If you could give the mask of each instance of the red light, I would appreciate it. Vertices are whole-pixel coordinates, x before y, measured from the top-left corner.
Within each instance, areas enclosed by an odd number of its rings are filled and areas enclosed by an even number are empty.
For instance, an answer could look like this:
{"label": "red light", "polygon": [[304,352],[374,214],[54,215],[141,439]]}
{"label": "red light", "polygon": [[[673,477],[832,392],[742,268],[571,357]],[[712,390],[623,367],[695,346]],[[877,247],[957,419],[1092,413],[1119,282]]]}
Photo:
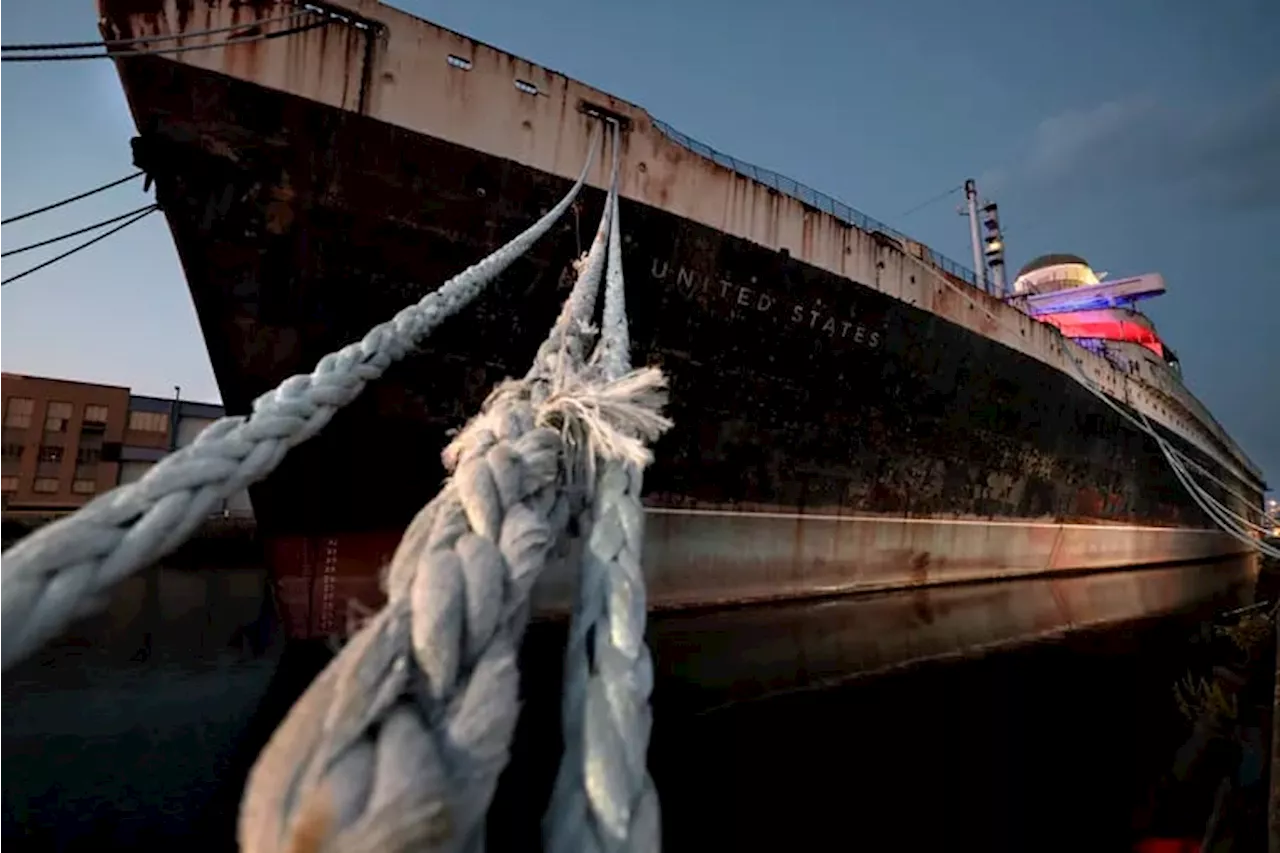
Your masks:
{"label": "red light", "polygon": [[1054,325],[1068,338],[1086,338],[1137,343],[1164,359],[1164,348],[1162,342],[1154,330],[1140,323],[1119,317],[1108,311],[1093,311],[1067,312],[1043,315],[1035,319]]}
{"label": "red light", "polygon": [[1134,853],[1199,853],[1201,840],[1193,838],[1180,839],[1172,838],[1145,838],[1137,842],[1134,848]]}

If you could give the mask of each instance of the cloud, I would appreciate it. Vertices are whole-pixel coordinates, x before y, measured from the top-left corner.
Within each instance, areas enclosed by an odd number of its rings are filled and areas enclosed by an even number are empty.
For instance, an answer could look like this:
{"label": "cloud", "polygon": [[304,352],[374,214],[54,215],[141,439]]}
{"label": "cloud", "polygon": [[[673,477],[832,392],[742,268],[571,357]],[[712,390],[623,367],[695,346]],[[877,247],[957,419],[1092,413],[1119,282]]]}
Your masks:
{"label": "cloud", "polygon": [[1251,92],[1229,92],[1219,99],[1188,102],[1139,96],[1111,101],[1089,109],[1064,112],[1041,121],[1033,130],[1022,154],[1013,165],[985,175],[985,184],[992,189],[1099,195],[1115,192],[1168,192],[1187,201],[1225,210],[1280,208],[1280,78]]}

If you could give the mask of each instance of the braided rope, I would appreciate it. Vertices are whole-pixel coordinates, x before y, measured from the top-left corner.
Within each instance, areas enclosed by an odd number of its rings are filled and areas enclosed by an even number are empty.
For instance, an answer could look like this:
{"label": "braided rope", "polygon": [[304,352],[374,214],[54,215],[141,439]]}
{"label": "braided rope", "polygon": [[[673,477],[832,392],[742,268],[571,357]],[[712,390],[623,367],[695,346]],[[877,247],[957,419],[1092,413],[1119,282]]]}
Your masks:
{"label": "braided rope", "polygon": [[600,338],[591,358],[591,363],[608,378],[617,378],[630,371],[630,348],[629,329],[625,301],[625,285],[622,266],[622,242],[620,232],[619,201],[616,189],[612,194],[610,206],[611,210],[610,233],[605,284],[605,300]]}
{"label": "braided rope", "polygon": [[649,456],[641,440],[653,438],[669,423],[659,415],[663,381],[657,370],[639,371],[611,382],[588,374],[582,355],[594,334],[586,322],[595,301],[611,217],[607,208],[591,250],[579,265],[577,282],[528,376],[501,384],[443,454],[453,475],[440,494],[421,511],[404,535],[387,574],[388,603],[340,653],[297,703],[254,765],[242,803],[238,836],[246,853],[293,850],[482,850],[484,845],[484,818],[507,756],[517,717],[516,652],[527,621],[529,592],[563,536],[575,503],[582,502],[574,487],[585,457],[641,465]]}
{"label": "braided rope", "polygon": [[115,488],[66,517],[35,532],[5,552],[0,584],[0,653],[4,670],[20,661],[78,617],[92,611],[118,581],[175,549],[189,538],[222,500],[269,475],[290,449],[316,434],[334,415],[445,320],[463,308],[550,228],[577,196],[593,163],[599,128],[594,129],[587,160],[575,185],[553,209],[512,241],[369,332],[363,339],[321,359],[311,374],[293,376],[255,401],[251,417],[224,417],[204,430],[194,443],[167,456],[137,482]]}
{"label": "braided rope", "polygon": [[[526,379],[535,384],[535,394],[544,397],[551,393],[553,387],[564,387],[568,370],[581,370],[593,335],[591,323],[594,313],[601,275],[604,269],[610,233],[609,226],[612,212],[607,203],[596,233],[586,255],[574,263],[579,275],[577,283],[587,282],[589,286],[575,287],[566,300],[550,333],[537,352]],[[616,130],[613,147],[615,156],[610,180],[612,185],[617,181]]]}
{"label": "braided rope", "polygon": [[249,853],[306,849],[404,851],[423,849],[483,850],[483,822],[514,733],[518,687],[516,652],[527,616],[528,594],[567,519],[567,503],[556,489],[562,444],[557,430],[536,427],[529,399],[510,384],[494,393],[480,418],[468,429],[453,477],[441,497],[415,519],[415,536],[407,536],[395,554],[389,602],[342,650],[294,706],[253,766],[243,798],[238,830],[241,849]]}
{"label": "braided rope", "polygon": [[[641,499],[641,464],[615,457],[603,461],[596,479],[575,607],[565,659],[565,684],[562,715],[565,746],[544,828],[545,847],[551,851],[655,851],[661,848],[660,809],[654,783],[645,766],[652,720],[649,699],[653,684],[652,660],[644,641],[646,602],[641,560],[644,514]],[[590,364],[607,381],[618,380],[630,367],[616,183],[607,203],[611,221],[604,316],[600,338]]]}

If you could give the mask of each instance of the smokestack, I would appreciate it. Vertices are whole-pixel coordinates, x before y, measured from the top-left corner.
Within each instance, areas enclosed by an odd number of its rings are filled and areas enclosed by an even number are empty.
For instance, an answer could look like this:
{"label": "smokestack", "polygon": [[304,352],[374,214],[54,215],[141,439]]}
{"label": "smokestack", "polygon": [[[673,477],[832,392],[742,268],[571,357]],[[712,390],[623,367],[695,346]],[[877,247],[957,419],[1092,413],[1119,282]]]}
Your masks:
{"label": "smokestack", "polygon": [[993,292],[1000,297],[1006,296],[1004,265],[1004,243],[999,223],[997,203],[992,202],[982,207],[983,243],[983,251],[986,261],[990,265],[993,284]]}

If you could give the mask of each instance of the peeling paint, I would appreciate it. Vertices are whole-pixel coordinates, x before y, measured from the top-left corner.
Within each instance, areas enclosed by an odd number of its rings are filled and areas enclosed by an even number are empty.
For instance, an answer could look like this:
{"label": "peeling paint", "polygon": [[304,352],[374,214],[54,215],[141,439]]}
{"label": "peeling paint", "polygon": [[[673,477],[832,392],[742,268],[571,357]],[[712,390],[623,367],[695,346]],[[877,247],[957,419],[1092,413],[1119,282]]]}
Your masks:
{"label": "peeling paint", "polygon": [[[862,583],[916,584],[965,571],[1004,571],[1027,552],[1033,565],[1201,554],[1206,542],[1176,528],[1210,527],[1149,441],[1044,356],[1062,343],[1056,333],[1022,317],[1023,352],[974,330],[1003,305],[978,293],[979,311],[935,276],[914,274],[902,251],[812,211],[796,214],[795,201],[744,179],[680,165],[693,156],[633,133],[625,144],[651,168],[632,171],[622,211],[634,362],[661,364],[671,377],[674,430],[655,448],[658,461],[646,476],[646,500],[657,510],[791,514],[784,553],[752,563],[775,540],[738,533],[715,550],[716,534],[657,526],[658,572],[685,572],[701,595],[762,579],[763,589],[799,591]],[[142,57],[119,66],[133,111],[151,152],[148,168],[170,221],[228,411],[247,411],[253,398],[345,344],[519,232],[566,191],[570,182],[558,169],[534,169],[519,160],[580,163],[581,115],[569,107],[570,83],[554,76],[538,78],[557,98],[525,98],[519,111],[497,115],[466,106],[480,130],[520,147],[517,157],[502,158],[356,113],[365,36],[338,28],[189,63]],[[252,492],[259,523],[272,536],[370,532],[394,536],[439,484],[444,434],[476,410],[495,381],[522,373],[567,291],[563,273],[582,239],[568,217],[468,310],[344,411]],[[470,91],[492,50],[475,46],[475,71],[454,70],[433,50],[412,58],[379,49],[374,114],[398,95],[394,84],[442,75],[432,94],[458,104],[487,96]],[[1246,498],[1209,485],[1210,492],[1240,511],[1260,484],[1245,480],[1171,431],[1168,438]],[[1077,520],[1159,529],[1116,543],[1099,531],[1086,541],[1052,526]],[[672,213],[699,191],[727,226],[719,229]],[[254,66],[253,77],[280,82],[274,89],[208,73],[204,63]],[[935,524],[925,541],[892,538],[899,525],[923,519]],[[605,194],[596,185],[581,197],[581,222],[598,218]],[[981,541],[941,523],[950,519],[991,523]],[[834,532],[815,519],[827,516],[879,520]],[[378,567],[361,562],[350,582],[359,588]],[[317,85],[328,99],[283,94]],[[138,18],[131,14],[108,25],[126,31]]]}
{"label": "peeling paint", "polygon": [[[659,462],[647,479],[651,495],[679,506],[798,505],[840,506],[850,511],[1036,518],[1091,516],[1095,501],[1080,498],[1080,482],[1127,497],[1101,505],[1101,518],[1174,524],[1204,523],[1163,464],[1149,465],[1154,449],[1071,379],[1050,367],[896,299],[757,246],[628,202],[622,218],[631,243],[627,266],[636,360],[683,350],[698,370],[676,369],[673,414],[681,425],[658,449]],[[194,92],[208,113],[190,116],[202,138],[220,140],[240,162],[213,169],[181,144],[160,187],[179,199],[165,203],[184,252],[259,259],[254,267],[186,262],[198,308],[208,329],[247,311],[277,315],[265,328],[298,327],[303,345],[292,358],[247,369],[237,353],[264,351],[233,336],[215,342],[215,365],[229,405],[241,404],[348,339],[491,249],[561,195],[568,182],[391,127],[220,78],[193,75],[172,64],[140,70],[130,86],[169,124],[159,134],[180,141],[195,135],[176,118],[192,111],[181,101]],[[491,379],[519,369],[556,307],[560,273],[575,252],[572,225],[561,226],[503,281],[542,281],[542,287],[502,285],[475,309],[482,332],[447,329],[425,352],[451,352],[495,364]],[[420,413],[423,426],[478,406],[480,397],[459,399],[446,376],[415,391],[426,399],[451,400],[445,411]],[[206,199],[223,198],[228,185],[245,186],[214,231],[191,230]],[[584,222],[596,216],[601,193],[584,196]],[[406,493],[391,514],[401,518],[419,499]],[[1245,495],[1257,489],[1213,467]],[[709,449],[702,424],[721,435]],[[514,334],[506,330],[513,315],[523,318]],[[934,288],[933,299],[946,301],[947,288]]]}

